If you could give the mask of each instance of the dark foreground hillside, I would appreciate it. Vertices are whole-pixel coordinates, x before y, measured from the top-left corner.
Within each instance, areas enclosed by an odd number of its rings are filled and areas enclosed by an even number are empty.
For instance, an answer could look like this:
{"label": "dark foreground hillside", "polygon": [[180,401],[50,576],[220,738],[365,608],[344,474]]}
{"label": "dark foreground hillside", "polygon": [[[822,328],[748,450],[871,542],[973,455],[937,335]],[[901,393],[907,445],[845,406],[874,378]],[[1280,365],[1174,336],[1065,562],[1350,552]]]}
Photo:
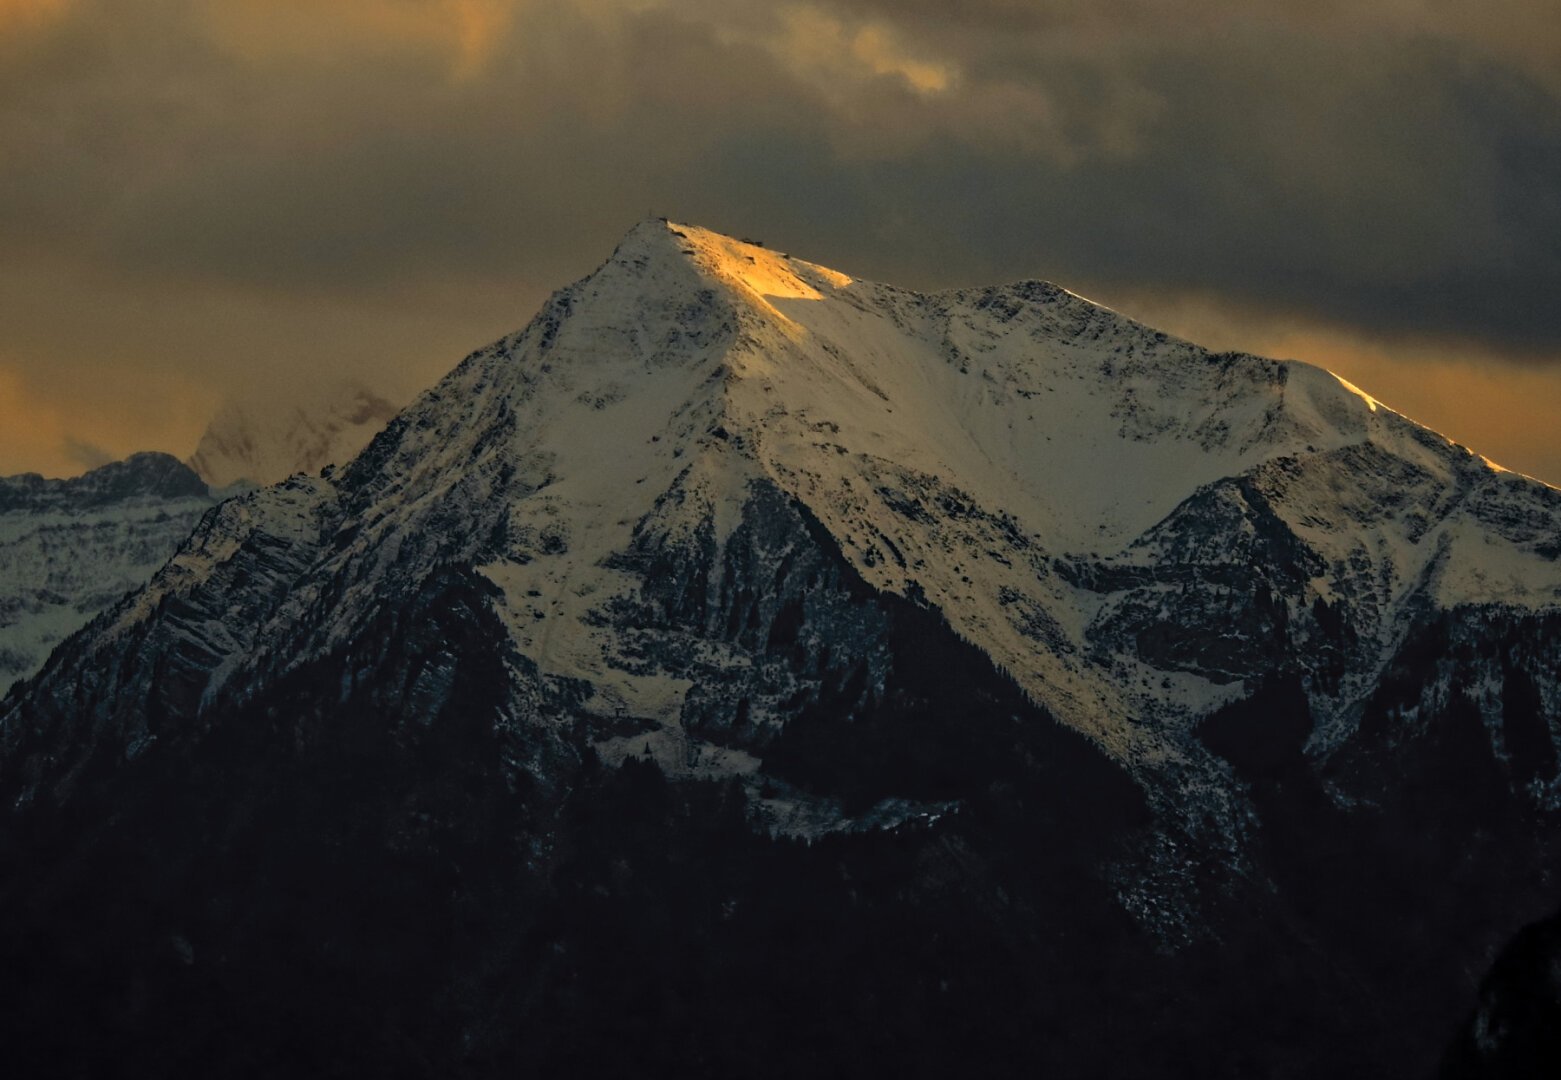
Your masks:
{"label": "dark foreground hillside", "polygon": [[[0,909],[4,1043],[16,1075],[792,1076],[796,1075],[1313,1076],[1429,1076],[1472,999],[1468,966],[1508,930],[1498,920],[1541,894],[1535,824],[1517,812],[1493,761],[1483,789],[1456,742],[1424,747],[1416,788],[1393,806],[1349,815],[1332,807],[1300,753],[1303,700],[1277,685],[1208,722],[1205,737],[1248,776],[1263,817],[1263,862],[1242,872],[1188,852],[1202,908],[1185,914],[1199,930],[1178,944],[1156,939],[1124,911],[1117,893],[1137,872],[1150,817],[1138,787],[1085,741],[1042,716],[934,618],[907,604],[899,613],[903,675],[879,708],[849,717],[850,738],[826,746],[802,725],[776,755],[798,786],[864,799],[879,783],[958,803],[937,822],[802,841],[758,834],[739,783],[670,781],[647,759],[607,769],[585,750],[553,791],[515,783],[493,726],[503,661],[483,586],[454,577],[373,640],[375,656],[338,654],[294,675],[270,695],[210,716],[199,734],[168,733],[173,752],[90,762],[72,798],[7,818]],[[449,695],[426,723],[384,691],[426,670],[444,671]],[[338,701],[342,669],[377,665],[360,694]],[[1250,725],[1291,733],[1289,750],[1262,749],[1244,734]]]}

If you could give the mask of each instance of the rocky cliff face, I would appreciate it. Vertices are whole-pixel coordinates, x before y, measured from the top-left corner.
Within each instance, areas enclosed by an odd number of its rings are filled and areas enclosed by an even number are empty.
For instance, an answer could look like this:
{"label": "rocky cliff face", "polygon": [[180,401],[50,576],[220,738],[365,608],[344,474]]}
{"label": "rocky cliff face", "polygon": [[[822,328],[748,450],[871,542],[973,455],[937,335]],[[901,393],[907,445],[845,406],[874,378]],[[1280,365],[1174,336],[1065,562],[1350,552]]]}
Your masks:
{"label": "rocky cliff face", "polygon": [[[121,866],[101,835],[80,831],[112,806],[123,840],[183,853],[163,868],[130,874],[145,903],[120,929],[155,953],[171,940],[179,970],[125,961],[99,1003],[114,1016],[121,985],[155,984],[155,1018],[208,981],[279,1023],[239,982],[298,991],[260,946],[266,934],[306,926],[291,959],[361,996],[362,1008],[317,1003],[387,1056],[403,1037],[442,1068],[611,1060],[603,1035],[640,1039],[654,1057],[720,1027],[693,1060],[707,1071],[804,1067],[806,1055],[772,1013],[757,1020],[752,971],[776,978],[784,940],[843,981],[822,997],[786,982],[792,1016],[837,1067],[879,1030],[912,1070],[975,1060],[1101,1072],[1102,1014],[1126,1016],[1105,1072],[1154,1075],[1172,1058],[1209,1075],[1360,1065],[1403,1075],[1430,1065],[1463,1008],[1471,971],[1504,934],[1554,901],[1561,493],[1499,469],[1308,365],[1203,352],[1043,283],[924,296],[869,283],[694,228],[646,222],[595,275],[557,294],[527,329],[473,355],[399,415],[348,466],[225,501],[154,578],[71,640],[0,714],[0,791],[11,810],[12,926],[69,935],[39,912]],[[383,886],[451,936],[437,956],[389,921],[358,934],[298,902],[300,887],[341,901]],[[371,987],[351,966],[401,950],[409,970]],[[120,1034],[146,1053],[196,1052],[144,1026]],[[50,966],[46,934],[10,943],[19,963]],[[202,898],[258,905],[251,921]],[[1041,1024],[1045,1045],[1013,1041]]]}

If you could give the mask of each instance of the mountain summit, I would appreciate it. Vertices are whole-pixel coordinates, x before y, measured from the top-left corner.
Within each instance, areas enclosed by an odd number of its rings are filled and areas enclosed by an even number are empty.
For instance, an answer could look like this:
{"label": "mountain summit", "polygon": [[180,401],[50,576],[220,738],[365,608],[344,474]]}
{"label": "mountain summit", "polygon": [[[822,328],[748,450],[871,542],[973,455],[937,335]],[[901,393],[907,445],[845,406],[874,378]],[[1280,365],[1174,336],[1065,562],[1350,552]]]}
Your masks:
{"label": "mountain summit", "polygon": [[[705,230],[658,220],[639,224],[597,272],[554,295],[527,328],[477,352],[395,417],[349,465],[223,502],[152,582],[61,647],[26,691],[0,705],[0,794],[13,816],[13,858],[47,870],[2,898],[16,963],[52,964],[44,894],[125,870],[87,824],[109,815],[128,840],[186,854],[136,878],[149,897],[122,932],[221,959],[195,973],[115,967],[127,987],[155,983],[159,1010],[213,978],[243,1011],[298,993],[262,942],[289,934],[292,961],[364,996],[346,1013],[333,992],[310,998],[323,1038],[346,1022],[392,1060],[411,1038],[422,1061],[613,1064],[613,1037],[671,1056],[694,1029],[725,1032],[701,1051],[708,1072],[803,1066],[799,1044],[843,1063],[869,1030],[889,1033],[878,1063],[969,1064],[973,1039],[999,1061],[1133,1076],[1197,1044],[1206,1076],[1367,1063],[1395,1074],[1429,1066],[1473,993],[1470,972],[1504,935],[1552,903],[1561,630],[1561,492],[1496,467],[1315,366],[1198,349],[1042,281],[924,295],[875,284]],[[387,887],[401,912],[357,936],[300,896],[325,895],[333,906]],[[755,973],[781,982],[812,1043],[756,1017]],[[780,941],[795,941],[839,983],[822,995],[784,981]],[[1100,1014],[1132,1016],[1116,1060],[1101,1066]],[[370,986],[351,965],[401,951],[407,972]],[[400,917],[445,927],[448,952],[408,939]],[[384,1017],[427,1009],[428,1024],[384,1042]],[[154,1024],[124,1036],[143,1052],[174,1053]],[[225,897],[257,908],[238,922],[214,913]],[[1223,964],[1242,974],[1240,994],[1210,982]],[[1046,1045],[1013,1042],[1045,1019]]]}

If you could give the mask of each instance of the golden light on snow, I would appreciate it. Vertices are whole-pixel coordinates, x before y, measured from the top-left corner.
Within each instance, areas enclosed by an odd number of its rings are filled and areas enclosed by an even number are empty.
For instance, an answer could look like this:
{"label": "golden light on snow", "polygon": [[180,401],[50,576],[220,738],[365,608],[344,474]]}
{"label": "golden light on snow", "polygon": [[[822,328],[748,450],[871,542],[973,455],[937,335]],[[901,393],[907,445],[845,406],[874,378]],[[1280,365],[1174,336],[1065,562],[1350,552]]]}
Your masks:
{"label": "golden light on snow", "polygon": [[1335,372],[1328,372],[1346,389],[1363,400],[1370,412],[1376,412],[1379,406],[1379,402],[1361,389],[1342,377]]}
{"label": "golden light on snow", "polygon": [[689,225],[673,224],[668,226],[677,231],[709,271],[737,286],[767,299],[792,299],[821,300],[825,296],[812,284],[797,272],[802,266],[819,283],[836,289],[851,284],[853,279],[845,274],[825,268],[793,261],[783,254],[762,246]]}
{"label": "golden light on snow", "polygon": [[1558,475],[1554,414],[1556,401],[1561,401],[1561,372],[1553,365],[1521,365],[1470,346],[1424,344],[1407,346],[1368,341],[1342,332],[1315,331],[1301,336],[1290,336],[1265,351],[1321,364],[1350,375],[1349,382],[1372,388],[1371,402],[1400,413],[1478,451],[1493,464],[1555,484]]}
{"label": "golden light on snow", "polygon": [[[701,228],[668,223],[668,228],[675,230],[706,272],[730,284],[756,306],[777,320],[781,329],[795,342],[808,336],[808,329],[785,310],[790,301],[816,302],[827,299],[822,289],[839,290],[853,284],[854,279],[844,273],[789,257],[758,244],[740,240]],[[745,363],[750,371],[756,366],[750,357]]]}

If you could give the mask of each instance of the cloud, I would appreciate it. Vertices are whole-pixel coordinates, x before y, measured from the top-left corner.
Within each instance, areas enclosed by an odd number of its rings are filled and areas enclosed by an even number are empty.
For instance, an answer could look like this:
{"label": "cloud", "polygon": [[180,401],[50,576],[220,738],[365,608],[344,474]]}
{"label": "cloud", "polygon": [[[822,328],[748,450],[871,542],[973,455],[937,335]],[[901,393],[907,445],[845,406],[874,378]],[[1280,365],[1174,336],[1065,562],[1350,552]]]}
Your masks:
{"label": "cloud", "polygon": [[866,78],[893,78],[919,94],[937,94],[949,90],[957,75],[950,64],[925,56],[918,57],[909,53],[886,22],[868,22],[851,25],[816,5],[800,4],[782,9],[783,32],[765,43],[781,61],[803,77],[818,82],[828,89],[856,84]]}
{"label": "cloud", "polygon": [[520,0],[312,0],[211,0],[190,6],[188,16],[219,47],[253,65],[337,64],[391,59],[408,54],[435,57],[455,81],[479,77],[506,37],[523,5]]}
{"label": "cloud", "polygon": [[[769,154],[770,182],[801,192],[822,153],[884,236],[894,221],[918,220],[955,279],[980,271],[1018,273],[1050,255],[1055,273],[1233,288],[1383,328],[1410,325],[1561,346],[1561,310],[1545,297],[1561,269],[1561,116],[1557,97],[1513,67],[1495,64],[1456,42],[1430,35],[1349,39],[1319,15],[1235,19],[1217,41],[1204,36],[1226,4],[1193,5],[1171,20],[1162,5],[1128,3],[1114,38],[1093,7],[1051,3],[997,45],[982,33],[1014,13],[1012,4],[973,5],[968,25],[931,40],[947,19],[913,7],[910,17],[860,4],[727,5],[533,5],[506,0],[160,3],[134,9],[79,0],[69,27],[25,54],[0,111],[0,132],[18,149],[0,168],[0,223],[25,242],[119,263],[125,272],[212,277],[282,289],[362,286],[535,261],[532,273],[621,229],[647,203],[686,203],[685,217],[740,203],[747,193],[722,186],[733,141],[808,144],[794,161]],[[813,200],[797,199],[788,217],[805,236]],[[979,211],[948,203],[978,193]]]}
{"label": "cloud", "polygon": [[28,392],[19,374],[0,364],[0,463],[0,476],[29,471],[53,471],[53,460],[61,436],[59,417],[47,403],[35,400]]}
{"label": "cloud", "polygon": [[1495,0],[1476,9],[1427,0],[1375,4],[1130,0],[817,0],[773,3],[748,0],[154,0],[0,0],[0,306],[0,355],[30,378],[117,363],[179,382],[198,400],[236,392],[262,367],[291,383],[327,366],[379,374],[398,394],[435,375],[484,334],[523,322],[545,291],[590,270],[631,222],[654,211],[754,235],[858,273],[925,288],[1036,275],[1099,290],[1218,295],[1228,305],[1347,329],[1363,341],[1430,339],[1541,365],[1561,361],[1561,246],[1561,47],[1545,0]]}
{"label": "cloud", "polygon": [[11,33],[24,32],[65,14],[68,10],[71,0],[0,0],[0,33]]}
{"label": "cloud", "polygon": [[97,468],[116,460],[114,455],[96,444],[68,435],[62,439],[62,451],[69,460],[87,470]]}
{"label": "cloud", "polygon": [[218,398],[186,374],[127,364],[88,363],[67,354],[39,364],[0,352],[0,476],[33,471],[49,476],[68,476],[142,450],[161,450],[183,457],[192,452],[196,438],[216,408]]}

